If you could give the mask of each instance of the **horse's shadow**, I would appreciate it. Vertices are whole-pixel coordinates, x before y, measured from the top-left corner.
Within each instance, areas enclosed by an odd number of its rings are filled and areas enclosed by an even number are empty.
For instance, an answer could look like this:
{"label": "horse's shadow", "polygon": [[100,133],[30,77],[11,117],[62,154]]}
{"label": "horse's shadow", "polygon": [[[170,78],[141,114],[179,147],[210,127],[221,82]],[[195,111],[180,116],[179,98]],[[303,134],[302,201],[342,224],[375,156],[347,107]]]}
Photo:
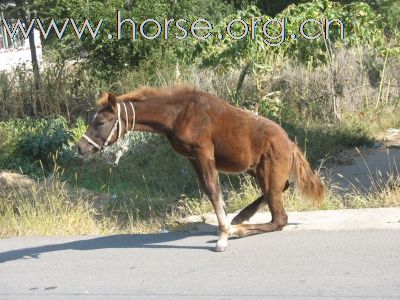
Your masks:
{"label": "horse's shadow", "polygon": [[[34,247],[12,250],[4,252],[0,252],[0,263],[21,259],[39,258],[41,254],[58,251],[69,250],[82,250],[80,251],[113,248],[144,248],[155,249],[159,248],[164,249],[168,248],[175,249],[189,249],[206,250],[210,251],[214,248],[210,246],[192,245],[178,245],[170,242],[181,240],[189,237],[198,236],[207,236],[214,235],[216,231],[216,226],[209,225],[209,230],[195,233],[191,232],[178,232],[155,234],[123,234],[97,237],[88,239],[81,239],[74,241],[56,244],[52,244]],[[194,243],[199,243],[199,240],[194,240]]]}

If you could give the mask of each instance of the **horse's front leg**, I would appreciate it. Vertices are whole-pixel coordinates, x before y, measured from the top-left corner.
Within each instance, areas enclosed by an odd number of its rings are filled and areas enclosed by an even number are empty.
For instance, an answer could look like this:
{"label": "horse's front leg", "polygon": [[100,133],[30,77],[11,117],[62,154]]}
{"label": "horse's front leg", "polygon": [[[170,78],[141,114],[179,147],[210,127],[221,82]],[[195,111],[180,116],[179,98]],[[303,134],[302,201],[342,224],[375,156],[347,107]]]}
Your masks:
{"label": "horse's front leg", "polygon": [[218,241],[215,248],[215,251],[220,252],[224,251],[227,247],[228,243],[229,232],[229,228],[230,224],[228,223],[226,214],[224,209],[224,205],[220,188],[218,174],[215,164],[215,160],[213,156],[213,151],[207,150],[209,151],[199,151],[196,156],[195,160],[191,160],[192,165],[193,165],[206,192],[213,206],[218,220],[219,226],[219,236]]}

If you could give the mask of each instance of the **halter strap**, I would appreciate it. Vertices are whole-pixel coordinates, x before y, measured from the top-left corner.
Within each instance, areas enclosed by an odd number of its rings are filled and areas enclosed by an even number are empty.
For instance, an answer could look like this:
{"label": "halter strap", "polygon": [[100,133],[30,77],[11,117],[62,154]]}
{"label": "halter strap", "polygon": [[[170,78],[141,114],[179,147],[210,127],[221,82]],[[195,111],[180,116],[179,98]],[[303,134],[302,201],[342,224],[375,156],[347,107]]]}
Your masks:
{"label": "halter strap", "polygon": [[115,104],[117,105],[117,114],[119,126],[118,135],[117,141],[120,140],[121,136],[122,136],[121,115],[121,110],[120,105],[119,103]]}
{"label": "halter strap", "polygon": [[89,137],[85,134],[84,133],[82,137],[84,138],[91,144],[96,148],[99,150],[101,150],[101,146],[100,146]]}
{"label": "halter strap", "polygon": [[[113,127],[110,132],[104,144],[101,146],[94,141],[88,136],[84,133],[82,137],[96,148],[99,150],[101,150],[107,146],[111,140],[112,137],[117,129],[118,129],[118,133],[117,142],[121,140],[122,135],[121,116],[121,110],[120,103],[116,103],[117,109],[117,117]],[[124,108],[126,120],[126,129],[125,127],[126,133],[128,130],[128,126],[129,122],[128,115],[128,111],[126,106],[124,102],[122,102]],[[134,128],[135,122],[135,110],[133,105],[132,102],[129,102],[132,108],[133,116],[132,115],[133,120],[132,123],[131,132]],[[97,117],[98,113],[96,113],[94,117],[92,123],[96,117]]]}
{"label": "halter strap", "polygon": [[127,108],[124,102],[122,102],[124,108],[125,114],[125,118],[126,118],[125,122],[126,126],[125,124],[126,127],[125,130],[128,131],[128,127],[129,123],[128,118],[128,113]]}
{"label": "halter strap", "polygon": [[135,113],[135,109],[132,102],[129,102],[132,108],[132,114],[133,112],[132,121],[132,126],[131,131],[133,131],[135,124],[135,119],[136,115]]}

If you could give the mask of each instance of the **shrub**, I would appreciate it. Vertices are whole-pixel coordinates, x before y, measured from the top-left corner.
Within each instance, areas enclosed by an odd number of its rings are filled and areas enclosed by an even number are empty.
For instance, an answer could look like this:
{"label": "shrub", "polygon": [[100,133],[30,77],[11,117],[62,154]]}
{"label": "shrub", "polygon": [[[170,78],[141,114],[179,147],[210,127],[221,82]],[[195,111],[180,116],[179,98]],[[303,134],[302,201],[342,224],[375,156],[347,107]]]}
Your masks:
{"label": "shrub", "polygon": [[68,128],[67,123],[65,118],[59,117],[48,119],[33,119],[28,117],[24,119],[18,119],[0,123],[0,125],[3,129],[2,131],[5,136],[3,143],[4,150],[1,163],[4,167],[12,169],[19,168],[28,173],[32,172],[38,174],[39,170],[39,166],[41,163],[45,170],[49,170],[54,162],[54,156],[58,153],[62,154],[68,144],[73,138],[73,134]]}

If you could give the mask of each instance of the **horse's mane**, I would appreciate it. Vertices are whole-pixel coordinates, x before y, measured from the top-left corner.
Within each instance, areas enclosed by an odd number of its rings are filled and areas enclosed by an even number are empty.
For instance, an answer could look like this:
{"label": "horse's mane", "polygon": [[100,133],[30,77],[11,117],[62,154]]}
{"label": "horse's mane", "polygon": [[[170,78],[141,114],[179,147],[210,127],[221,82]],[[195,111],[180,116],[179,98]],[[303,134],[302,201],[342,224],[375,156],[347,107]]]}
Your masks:
{"label": "horse's mane", "polygon": [[[144,101],[151,98],[169,98],[174,97],[185,94],[191,93],[195,94],[201,92],[194,87],[185,85],[180,85],[166,88],[157,88],[146,86],[142,87],[138,89],[121,95],[116,96],[116,100],[119,102],[128,101]],[[109,93],[103,93],[97,103],[100,107],[108,104]]]}

